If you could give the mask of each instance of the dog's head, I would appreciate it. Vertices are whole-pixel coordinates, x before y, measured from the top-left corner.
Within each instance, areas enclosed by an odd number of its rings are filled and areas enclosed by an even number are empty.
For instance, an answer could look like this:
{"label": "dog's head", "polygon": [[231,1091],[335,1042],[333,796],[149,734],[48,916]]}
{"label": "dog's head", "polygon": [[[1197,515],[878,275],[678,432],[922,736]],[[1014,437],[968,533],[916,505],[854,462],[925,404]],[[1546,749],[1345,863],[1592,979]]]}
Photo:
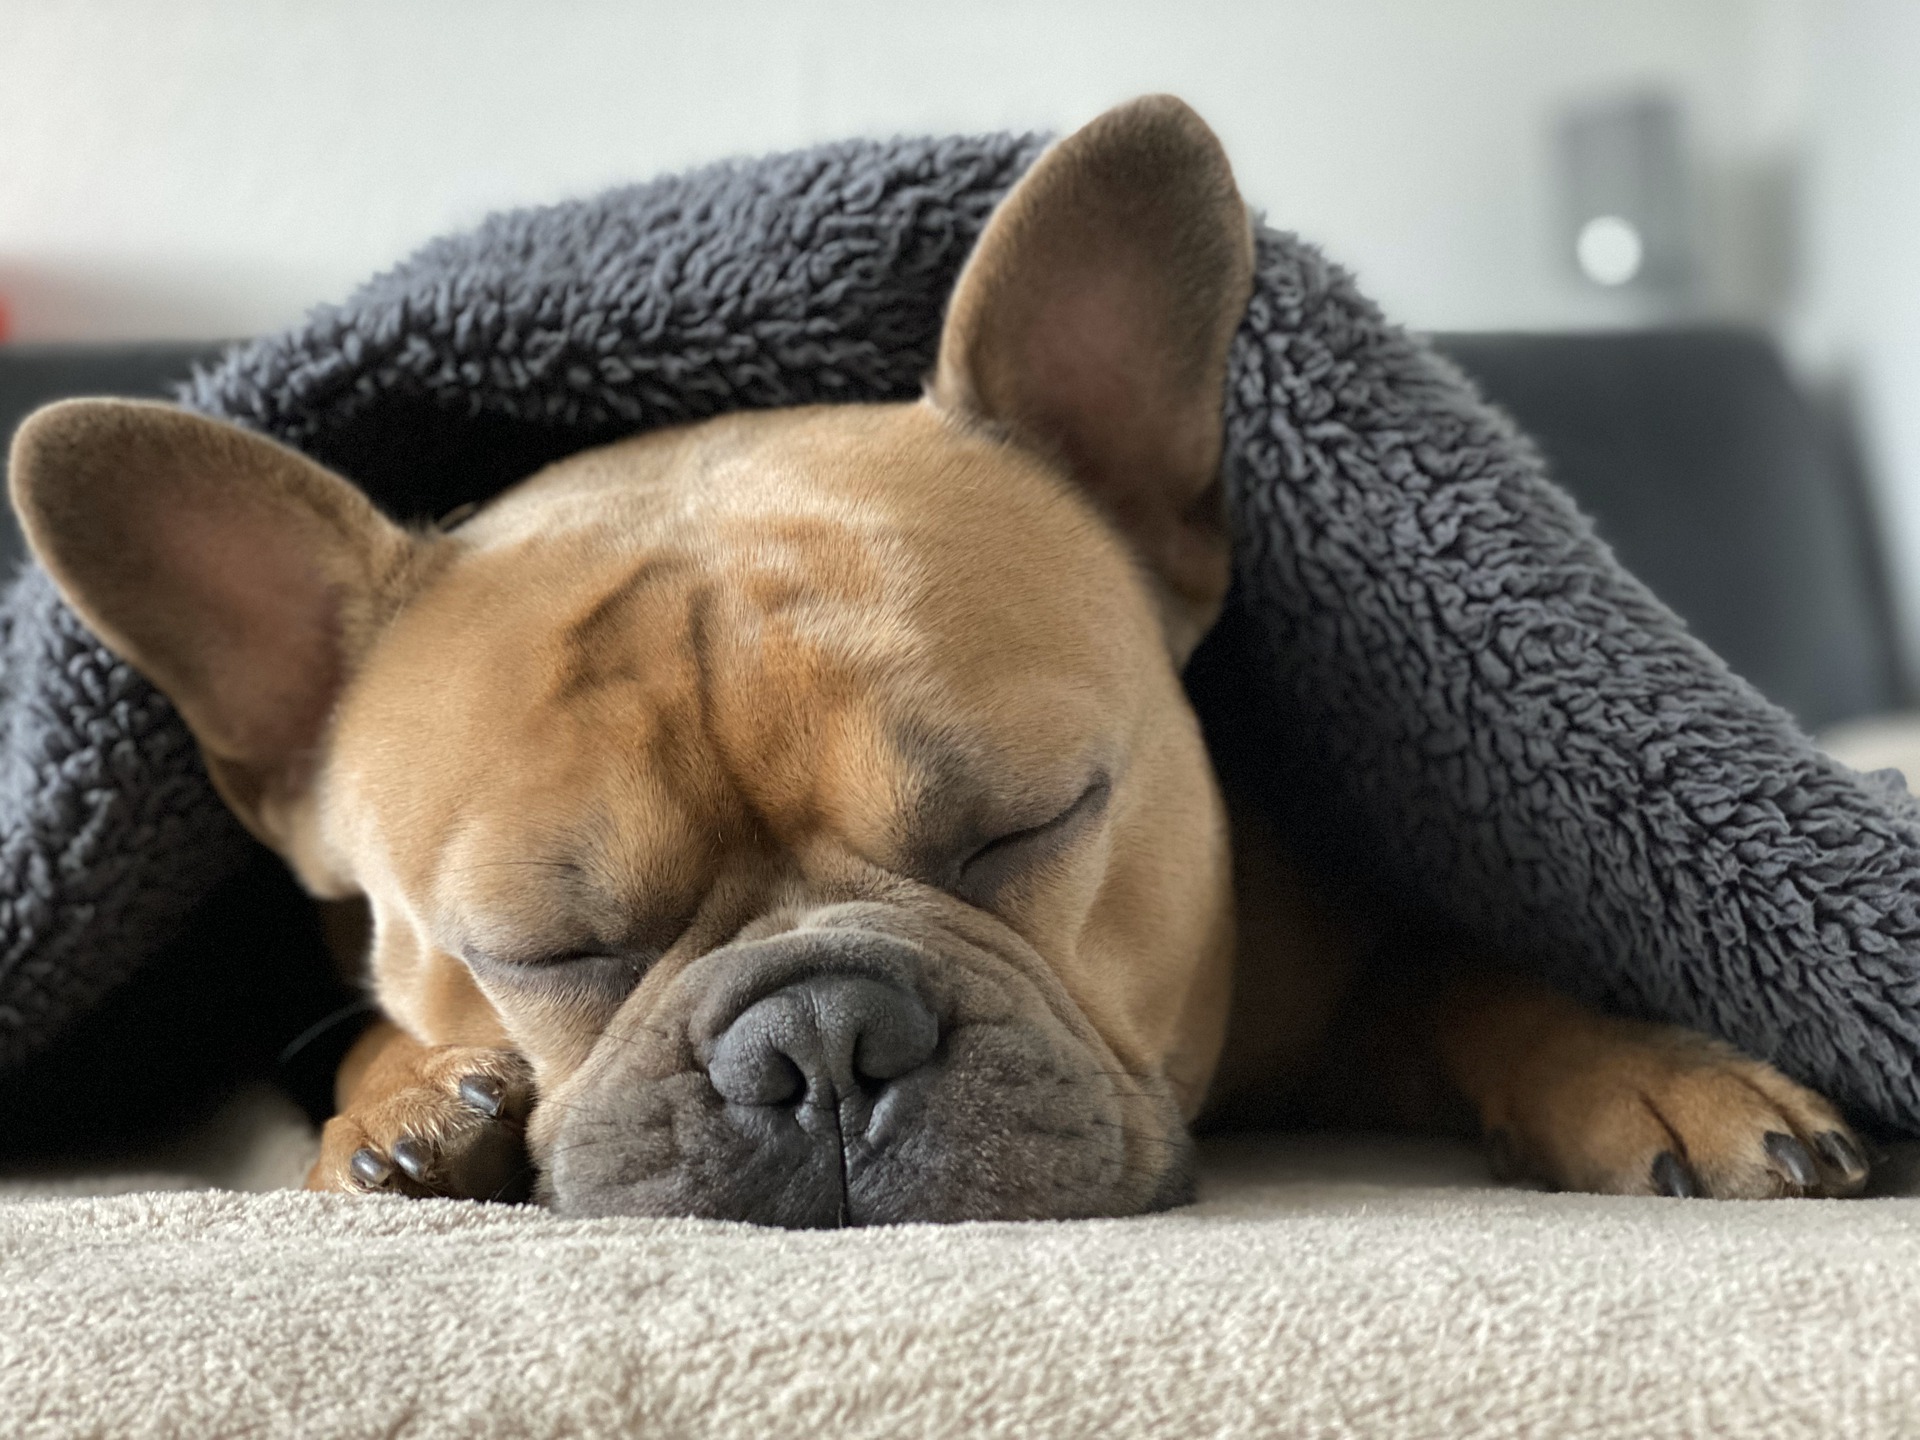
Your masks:
{"label": "dog's head", "polygon": [[742,415],[639,437],[554,464],[447,533],[404,532],[340,478],[262,438],[162,406],[100,401],[55,405],[23,426],[13,456],[14,497],[34,547],[80,615],[177,703],[233,810],[320,895],[365,894],[375,919],[372,979],[389,1014],[423,1041],[511,1045],[533,1062],[540,1096],[528,1136],[551,1202],[574,1213],[692,1214],[794,1224],[1127,1213],[1178,1199],[1187,1187],[1185,1127],[1216,1064],[1233,944],[1224,813],[1178,670],[1221,603],[1229,558],[1218,476],[1226,350],[1250,289],[1250,226],[1217,141],[1179,102],[1153,98],[1113,111],[1051,150],[996,211],[959,283],[924,400]]}

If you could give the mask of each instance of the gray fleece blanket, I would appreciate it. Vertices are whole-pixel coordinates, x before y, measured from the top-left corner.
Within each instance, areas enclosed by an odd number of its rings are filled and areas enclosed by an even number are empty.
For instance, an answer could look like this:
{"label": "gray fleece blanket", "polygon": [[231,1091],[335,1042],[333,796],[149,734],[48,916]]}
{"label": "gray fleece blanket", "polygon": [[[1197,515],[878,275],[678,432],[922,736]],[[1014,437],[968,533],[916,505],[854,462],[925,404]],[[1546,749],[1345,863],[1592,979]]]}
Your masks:
{"label": "gray fleece blanket", "polygon": [[[1228,617],[1198,659],[1190,683],[1228,773],[1263,794],[1305,848],[1582,994],[1719,1033],[1890,1129],[1920,1134],[1920,813],[1888,777],[1860,776],[1827,759],[1615,562],[1521,436],[1420,340],[1387,322],[1344,273],[1295,237],[1261,228],[1256,291],[1232,352],[1225,466],[1236,531],[1237,579]],[[394,514],[423,517],[490,493],[549,459],[621,434],[743,407],[911,397],[932,360],[945,295],[992,205],[1039,151],[1033,136],[855,142],[698,171],[568,204],[502,215],[433,245],[290,332],[239,347],[191,382],[185,403],[292,443],[356,479]],[[166,702],[101,650],[30,568],[6,598],[0,728],[0,1082],[168,940],[248,855]]]}

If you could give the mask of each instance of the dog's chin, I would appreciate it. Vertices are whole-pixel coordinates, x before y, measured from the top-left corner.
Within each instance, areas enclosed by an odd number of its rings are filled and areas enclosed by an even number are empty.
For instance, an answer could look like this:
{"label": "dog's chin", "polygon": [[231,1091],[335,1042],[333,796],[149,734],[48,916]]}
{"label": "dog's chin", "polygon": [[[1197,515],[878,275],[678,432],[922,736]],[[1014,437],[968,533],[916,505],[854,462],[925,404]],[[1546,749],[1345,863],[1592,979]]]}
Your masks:
{"label": "dog's chin", "polygon": [[1166,1087],[1112,1073],[1041,1027],[1017,1024],[968,1024],[943,1037],[933,1061],[877,1089],[842,1101],[791,1106],[744,1105],[727,1099],[696,1069],[623,1087],[623,1104],[575,1103],[535,1150],[542,1177],[538,1197],[563,1216],[697,1217],[803,1229],[906,1223],[1113,1217],[1169,1208],[1192,1199],[1192,1145]]}

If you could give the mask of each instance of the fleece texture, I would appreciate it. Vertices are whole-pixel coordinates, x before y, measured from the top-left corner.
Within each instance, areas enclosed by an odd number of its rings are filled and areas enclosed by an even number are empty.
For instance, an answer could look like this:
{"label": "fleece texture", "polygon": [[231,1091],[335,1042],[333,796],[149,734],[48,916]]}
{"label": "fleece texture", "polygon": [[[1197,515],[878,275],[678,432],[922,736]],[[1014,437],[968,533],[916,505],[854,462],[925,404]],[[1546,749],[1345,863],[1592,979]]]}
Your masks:
{"label": "fleece texture", "polygon": [[1322,1137],[1207,1146],[1196,1207],[1143,1219],[787,1232],[692,1220],[560,1221],[547,1212],[445,1201],[213,1192],[0,1198],[0,1432],[20,1440],[73,1436],[559,1437],[936,1436],[1539,1436],[1910,1437],[1919,1418],[1920,1200],[1704,1202],[1491,1191],[1472,1152]]}
{"label": "fleece texture", "polygon": [[[1594,998],[1717,1032],[1887,1127],[1920,1134],[1920,812],[1890,777],[1861,777],[1829,760],[1616,563],[1522,437],[1422,341],[1388,322],[1341,271],[1293,236],[1260,229],[1255,295],[1233,346],[1224,469],[1236,535],[1236,585],[1228,617],[1197,663],[1193,689],[1229,774],[1267,794],[1297,839],[1331,856],[1362,856],[1377,882],[1499,953]],[[991,206],[1039,152],[1033,136],[857,142],[703,170],[565,205],[504,215],[436,244],[290,332],[240,347],[192,382],[185,403],[288,441],[345,472],[403,518],[483,497],[549,459],[625,433],[747,406],[910,398],[931,363],[945,297]],[[0,795],[0,1068],[29,1053],[162,942],[246,853],[236,827],[221,818],[166,705],[97,648],[29,569],[8,600]]]}

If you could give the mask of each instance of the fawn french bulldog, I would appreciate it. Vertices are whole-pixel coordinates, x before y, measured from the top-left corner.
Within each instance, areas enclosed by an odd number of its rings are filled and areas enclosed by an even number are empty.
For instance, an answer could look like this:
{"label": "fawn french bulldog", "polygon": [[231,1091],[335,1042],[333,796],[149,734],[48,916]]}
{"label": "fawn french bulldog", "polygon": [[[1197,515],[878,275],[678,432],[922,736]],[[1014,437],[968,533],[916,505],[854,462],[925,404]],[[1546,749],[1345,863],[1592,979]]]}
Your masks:
{"label": "fawn french bulldog", "polygon": [[1228,346],[1251,292],[1251,224],[1217,139],[1184,104],[1159,96],[1118,107],[1052,148],[996,210],[958,283],[923,399],[736,415],[634,437],[551,465],[446,530],[404,530],[344,480],[272,441],[162,405],[102,400],[54,404],[23,425],[12,449],[12,495],[34,549],[80,616],[177,704],[225,801],[318,898],[363,897],[372,919],[365,976],[385,1015],[348,1056],[312,1186],[491,1198],[533,1174],[538,1197],[566,1213],[724,1216],[783,1225],[1125,1214],[1180,1202],[1191,1187],[1189,1125],[1210,1109],[1440,1125],[1456,1109],[1479,1123],[1505,1171],[1567,1188],[1683,1195],[1848,1194],[1865,1181],[1864,1152],[1827,1101],[1704,1035],[1605,1017],[1469,957],[1410,1002],[1380,999],[1360,933],[1222,793],[1179,677],[1224,599],[1230,551],[1218,474]]}

